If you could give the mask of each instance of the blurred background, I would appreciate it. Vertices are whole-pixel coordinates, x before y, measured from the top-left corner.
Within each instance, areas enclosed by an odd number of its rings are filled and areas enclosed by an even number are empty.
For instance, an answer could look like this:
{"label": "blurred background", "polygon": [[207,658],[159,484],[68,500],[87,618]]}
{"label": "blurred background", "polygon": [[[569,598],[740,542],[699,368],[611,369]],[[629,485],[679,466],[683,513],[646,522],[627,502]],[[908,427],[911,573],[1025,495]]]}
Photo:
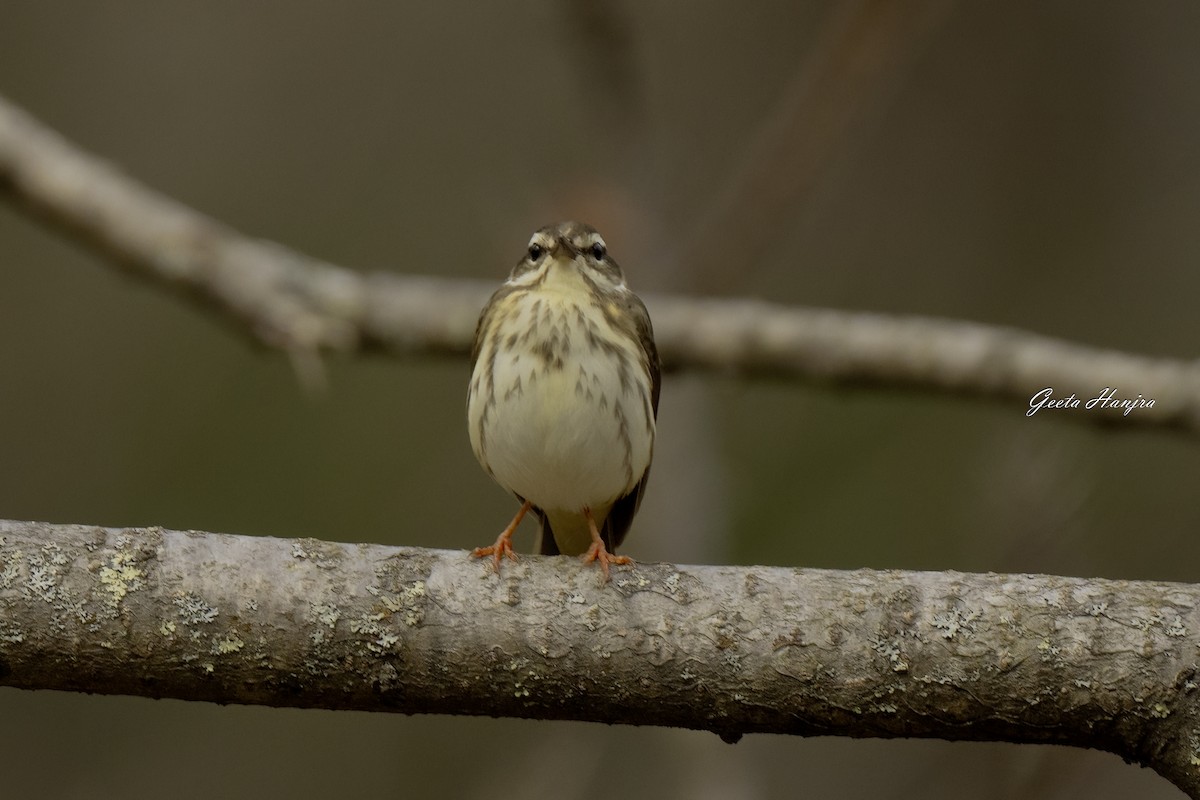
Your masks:
{"label": "blurred background", "polygon": [[[512,3],[94,3],[9,0],[0,14],[0,94],[151,186],[231,225],[347,267],[503,280],[536,226],[572,217],[597,225],[635,290],[760,297],[784,303],[972,319],[1150,355],[1193,358],[1200,335],[1200,5],[1190,1],[1139,3],[522,2]],[[281,355],[256,349],[222,321],[162,290],[131,281],[61,236],[0,203],[0,517],[459,548],[488,544],[516,507],[473,461],[464,424],[466,361],[372,357],[331,362],[328,392],[307,394]],[[1095,430],[1055,411],[1027,419],[1024,405],[673,373],[664,383],[653,481],[624,551],[640,560],[987,571],[1200,582],[1197,441],[1173,432]],[[1160,778],[1109,755],[1054,747],[748,736],[734,747],[707,733],[576,724],[235,707],[0,689],[0,764],[8,797],[344,797],[419,794],[467,797],[683,797],[1172,798],[1181,795]]]}

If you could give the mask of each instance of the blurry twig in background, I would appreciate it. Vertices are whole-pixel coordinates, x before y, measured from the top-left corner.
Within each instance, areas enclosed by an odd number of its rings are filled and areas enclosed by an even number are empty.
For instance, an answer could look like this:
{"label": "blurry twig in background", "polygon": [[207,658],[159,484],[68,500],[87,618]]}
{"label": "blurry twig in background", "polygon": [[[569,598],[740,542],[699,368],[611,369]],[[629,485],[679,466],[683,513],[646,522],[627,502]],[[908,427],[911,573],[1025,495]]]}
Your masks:
{"label": "blurry twig in background", "polygon": [[901,4],[888,0],[867,1],[837,6],[824,26],[813,52],[804,60],[771,113],[766,118],[723,190],[717,192],[708,211],[701,217],[676,260],[692,278],[691,285],[704,293],[727,294],[735,278],[740,284],[773,246],[799,204],[811,190],[824,168],[864,133],[863,118],[875,114],[922,49],[928,35],[953,7],[953,0],[923,0]]}
{"label": "blurry twig in background", "polygon": [[[318,261],[271,242],[249,238],[131,180],[97,158],[85,154],[23,112],[0,99],[0,190],[21,206],[101,252],[133,274],[203,299],[261,342],[304,358],[321,353],[372,349],[408,353],[465,354],[469,350],[477,314],[493,286],[482,282],[384,273],[363,274]],[[1156,402],[1127,415],[1112,410],[1068,415],[1070,419],[1102,424],[1171,426],[1200,434],[1200,364],[1097,349],[1024,332],[967,322],[789,307],[748,300],[705,300],[647,295],[660,348],[668,368],[709,370],[745,375],[817,379],[835,384],[903,387],[1001,399],[1026,406],[1034,393],[1048,387],[1088,399],[1105,387],[1133,389]]]}
{"label": "blurry twig in background", "polygon": [[565,48],[572,57],[587,90],[580,99],[581,112],[589,114],[592,118],[604,120],[604,129],[627,144],[629,137],[640,131],[644,109],[644,95],[637,58],[632,21],[621,0],[572,0],[563,6],[568,36],[575,46]]}

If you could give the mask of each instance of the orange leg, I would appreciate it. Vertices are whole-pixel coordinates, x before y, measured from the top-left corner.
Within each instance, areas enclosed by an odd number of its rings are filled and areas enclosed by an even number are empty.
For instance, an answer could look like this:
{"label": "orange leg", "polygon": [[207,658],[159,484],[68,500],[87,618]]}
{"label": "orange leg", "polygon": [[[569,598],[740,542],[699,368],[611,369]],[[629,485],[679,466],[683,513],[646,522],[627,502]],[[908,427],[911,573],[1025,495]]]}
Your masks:
{"label": "orange leg", "polygon": [[609,553],[599,532],[590,508],[586,506],[583,511],[588,523],[592,540],[592,544],[583,557],[583,561],[587,564],[597,560],[603,573],[605,584],[611,580],[610,571],[610,564],[621,565],[634,565],[633,560],[626,556],[621,556]]}
{"label": "orange leg", "polygon": [[516,561],[517,557],[513,549],[511,542],[512,537],[526,513],[532,508],[532,504],[527,500],[522,505],[510,523],[500,534],[493,545],[486,547],[475,548],[470,555],[477,558],[481,557],[492,556],[495,570],[499,572],[502,557],[506,556],[510,559]]}

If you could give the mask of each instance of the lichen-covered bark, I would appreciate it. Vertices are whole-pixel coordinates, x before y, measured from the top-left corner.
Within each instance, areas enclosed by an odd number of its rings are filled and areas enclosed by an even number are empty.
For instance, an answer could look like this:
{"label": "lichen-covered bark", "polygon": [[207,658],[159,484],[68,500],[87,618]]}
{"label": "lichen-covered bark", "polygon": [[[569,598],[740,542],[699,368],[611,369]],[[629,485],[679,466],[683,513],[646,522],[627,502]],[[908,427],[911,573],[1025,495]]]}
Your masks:
{"label": "lichen-covered bark", "polygon": [[1100,748],[1152,767],[1195,797],[1200,796],[1200,718],[1197,714],[1200,586],[1023,575],[818,570],[645,564],[615,571],[610,585],[574,558],[525,556],[496,575],[490,565],[457,552],[161,530],[0,522],[0,685],[287,706],[569,719],[706,728],[732,740],[747,732],[1048,742]]}

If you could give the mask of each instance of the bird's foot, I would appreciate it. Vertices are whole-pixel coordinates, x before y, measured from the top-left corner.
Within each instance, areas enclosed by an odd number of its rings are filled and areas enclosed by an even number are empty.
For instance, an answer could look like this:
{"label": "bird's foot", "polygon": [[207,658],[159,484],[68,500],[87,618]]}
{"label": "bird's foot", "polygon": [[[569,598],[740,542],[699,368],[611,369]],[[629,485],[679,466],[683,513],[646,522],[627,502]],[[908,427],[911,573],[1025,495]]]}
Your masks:
{"label": "bird's foot", "polygon": [[610,554],[602,541],[594,541],[587,552],[582,557],[584,563],[598,562],[603,575],[603,582],[607,583],[611,580],[610,565],[634,565],[635,563],[629,556]]}
{"label": "bird's foot", "polygon": [[610,565],[634,565],[633,560],[626,556],[619,556],[609,552],[602,537],[599,532],[597,525],[590,508],[586,506],[583,511],[589,526],[592,542],[588,550],[582,557],[585,564],[595,561],[599,563],[603,576],[603,583],[607,583],[611,580]]}
{"label": "bird's foot", "polygon": [[515,561],[518,560],[511,542],[511,535],[506,536],[503,532],[492,546],[479,547],[472,550],[471,554],[472,558],[481,558],[491,556],[495,571],[499,572],[502,557]]}
{"label": "bird's foot", "polygon": [[495,571],[499,574],[501,560],[504,556],[513,561],[519,560],[512,546],[512,537],[524,516],[532,506],[530,502],[525,501],[513,519],[497,538],[494,544],[490,546],[475,548],[471,553],[472,558],[481,558],[491,556]]}

